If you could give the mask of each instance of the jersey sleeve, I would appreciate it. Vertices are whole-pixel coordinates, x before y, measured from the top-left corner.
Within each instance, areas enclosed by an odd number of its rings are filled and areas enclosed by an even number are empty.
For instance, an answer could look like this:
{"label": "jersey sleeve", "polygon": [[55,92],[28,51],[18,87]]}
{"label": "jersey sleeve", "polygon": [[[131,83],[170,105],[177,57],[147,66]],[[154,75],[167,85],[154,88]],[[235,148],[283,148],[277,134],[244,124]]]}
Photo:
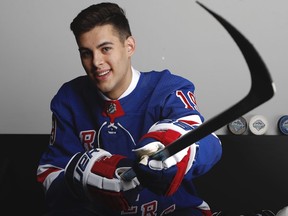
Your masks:
{"label": "jersey sleeve", "polygon": [[[195,87],[193,83],[181,77],[165,72],[166,74],[162,80],[158,81],[156,91],[158,95],[154,97],[159,102],[159,98],[162,98],[161,107],[161,119],[157,119],[143,136],[139,143],[139,147],[141,147],[156,139],[166,145],[168,145],[187,132],[183,133],[175,127],[175,122],[182,122],[190,126],[189,130],[193,130],[203,123],[205,120],[198,107],[195,92]],[[197,150],[194,158],[193,159],[193,163],[191,168],[187,174],[188,179],[192,179],[207,172],[220,160],[222,153],[222,147],[220,139],[215,133],[212,133],[196,142]],[[158,133],[155,129],[155,124],[164,120],[168,119],[165,124],[165,128],[158,129]],[[176,136],[172,136],[169,134],[179,134]],[[150,131],[153,127],[153,133]],[[171,133],[171,131],[175,131],[175,133]],[[169,126],[169,121],[172,124]],[[163,123],[158,125],[164,125]],[[158,136],[155,136],[156,132]]]}
{"label": "jersey sleeve", "polygon": [[65,183],[64,174],[64,170],[66,165],[70,159],[75,153],[84,151],[85,150],[81,144],[79,137],[75,132],[73,125],[73,117],[74,113],[70,109],[72,101],[71,100],[71,92],[69,87],[64,84],[53,98],[51,102],[50,106],[52,113],[52,127],[50,136],[50,140],[46,150],[42,155],[39,162],[37,172],[37,181],[41,183],[46,191],[47,203],[50,205],[57,203],[57,199],[68,199],[68,197],[71,197]]}
{"label": "jersey sleeve", "polygon": [[[167,99],[165,105],[164,114],[173,118],[177,118],[178,120],[183,121],[195,128],[202,124],[205,120],[198,107],[195,92],[195,88],[193,84],[189,85],[181,87],[173,92]],[[190,179],[200,176],[206,173],[220,160],[222,153],[222,146],[221,141],[215,133],[212,133],[196,142],[197,149],[192,167],[187,175],[190,175]],[[177,113],[175,117],[174,115]]]}

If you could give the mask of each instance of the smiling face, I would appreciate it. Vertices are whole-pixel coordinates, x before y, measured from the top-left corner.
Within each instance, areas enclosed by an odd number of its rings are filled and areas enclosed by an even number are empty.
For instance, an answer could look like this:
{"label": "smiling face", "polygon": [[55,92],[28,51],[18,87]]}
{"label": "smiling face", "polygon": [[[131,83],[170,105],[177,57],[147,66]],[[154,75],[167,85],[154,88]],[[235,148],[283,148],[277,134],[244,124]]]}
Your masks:
{"label": "smiling face", "polygon": [[116,99],[120,97],[123,92],[127,89],[132,79],[131,60],[131,56],[133,55],[135,48],[135,42],[132,36],[131,36],[126,39],[122,40],[119,34],[114,30],[112,25],[106,24],[107,25],[97,26],[89,31],[82,34],[78,37],[77,42],[79,49],[82,64],[88,76],[95,86],[106,96],[111,99]]}

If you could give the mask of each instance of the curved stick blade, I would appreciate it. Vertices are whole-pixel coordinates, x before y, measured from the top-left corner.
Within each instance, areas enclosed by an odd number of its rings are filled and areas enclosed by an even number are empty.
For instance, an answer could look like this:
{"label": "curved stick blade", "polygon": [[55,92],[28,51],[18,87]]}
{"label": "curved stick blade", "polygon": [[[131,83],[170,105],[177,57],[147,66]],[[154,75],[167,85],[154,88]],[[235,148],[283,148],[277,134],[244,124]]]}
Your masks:
{"label": "curved stick blade", "polygon": [[160,151],[156,153],[151,157],[163,160],[178,152],[204,137],[226,125],[232,121],[250,111],[272,98],[276,90],[270,74],[264,62],[252,44],[233,26],[223,18],[197,1],[196,2],[213,16],[227,31],[237,44],[245,59],[249,69],[251,77],[251,88],[247,96],[233,106],[206,122],[194,130],[186,134]]}
{"label": "curved stick blade", "polygon": [[[264,62],[252,44],[233,26],[223,18],[202,4],[196,1],[199,5],[212,15],[227,31],[237,44],[245,59],[249,69],[251,77],[251,88],[247,96],[231,107],[207,121],[192,131],[184,135],[150,157],[159,160],[164,160],[203,138],[211,133],[212,133],[239,117],[252,110],[270,99],[274,96],[276,89],[269,72]],[[130,180],[136,176],[136,175],[132,168],[121,175],[124,180]]]}

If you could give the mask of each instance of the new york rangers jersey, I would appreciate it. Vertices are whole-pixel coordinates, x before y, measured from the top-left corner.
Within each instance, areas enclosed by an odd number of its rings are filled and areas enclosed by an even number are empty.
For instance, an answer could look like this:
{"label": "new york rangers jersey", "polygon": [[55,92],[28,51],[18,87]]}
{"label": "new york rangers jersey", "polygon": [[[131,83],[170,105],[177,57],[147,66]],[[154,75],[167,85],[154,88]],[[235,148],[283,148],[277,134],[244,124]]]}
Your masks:
{"label": "new york rangers jersey", "polygon": [[[71,157],[78,152],[83,152],[92,148],[101,148],[113,154],[121,154],[136,161],[135,153],[131,150],[136,149],[140,138],[144,135],[155,122],[165,119],[177,119],[187,116],[195,116],[195,122],[201,124],[204,120],[198,109],[194,93],[195,89],[193,83],[186,79],[173,74],[167,70],[162,71],[140,72],[133,69],[133,77],[132,82],[126,92],[117,100],[110,100],[95,88],[87,76],[81,76],[64,84],[53,98],[51,104],[52,117],[53,121],[50,139],[50,143],[40,159],[37,175],[38,180],[45,186],[48,207],[57,206],[60,212],[79,211],[79,209],[95,212],[100,215],[150,215],[164,215],[170,212],[182,216],[187,215],[191,216],[192,208],[209,209],[208,205],[197,195],[192,182],[183,182],[174,195],[168,197],[156,195],[147,189],[141,190],[138,198],[127,212],[114,212],[102,206],[93,206],[92,210],[87,210],[85,203],[75,199],[67,188],[64,181],[64,169]],[[221,156],[221,142],[214,133],[199,141],[199,148],[192,168],[193,178],[202,175],[211,169],[219,160]]]}

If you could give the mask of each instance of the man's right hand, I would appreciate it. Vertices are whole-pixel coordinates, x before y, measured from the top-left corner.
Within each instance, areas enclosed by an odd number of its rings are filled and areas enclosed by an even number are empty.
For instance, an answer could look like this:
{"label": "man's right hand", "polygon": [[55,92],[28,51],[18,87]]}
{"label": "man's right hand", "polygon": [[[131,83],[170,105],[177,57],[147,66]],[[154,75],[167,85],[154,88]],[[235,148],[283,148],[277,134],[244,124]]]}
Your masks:
{"label": "man's right hand", "polygon": [[78,153],[73,156],[68,163],[65,169],[65,177],[69,186],[75,194],[80,197],[87,196],[92,202],[99,203],[115,210],[128,210],[130,203],[136,200],[140,187],[137,177],[128,182],[121,179],[120,174],[134,166],[132,161],[121,155],[112,155],[108,152],[102,149],[97,148],[83,153]]}

